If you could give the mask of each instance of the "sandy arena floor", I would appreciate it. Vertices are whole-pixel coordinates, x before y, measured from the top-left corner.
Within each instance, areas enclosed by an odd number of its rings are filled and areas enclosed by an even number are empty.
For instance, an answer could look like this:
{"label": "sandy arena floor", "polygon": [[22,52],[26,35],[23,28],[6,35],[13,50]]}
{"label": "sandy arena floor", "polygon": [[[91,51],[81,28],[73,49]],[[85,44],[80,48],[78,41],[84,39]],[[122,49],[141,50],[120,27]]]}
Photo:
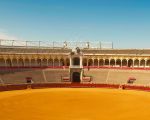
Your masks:
{"label": "sandy arena floor", "polygon": [[49,89],[26,90],[15,91],[0,92],[0,120],[150,120],[150,92],[126,90],[104,89],[92,88],[55,88]]}

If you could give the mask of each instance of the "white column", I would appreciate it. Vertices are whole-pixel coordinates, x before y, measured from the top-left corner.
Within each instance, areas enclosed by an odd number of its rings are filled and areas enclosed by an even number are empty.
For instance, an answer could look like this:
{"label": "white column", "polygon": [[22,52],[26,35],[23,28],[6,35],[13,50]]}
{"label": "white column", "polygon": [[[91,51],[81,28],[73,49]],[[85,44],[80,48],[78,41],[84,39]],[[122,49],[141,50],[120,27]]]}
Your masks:
{"label": "white column", "polygon": [[46,59],[46,63],[47,61],[46,65],[48,66],[48,59]]}
{"label": "white column", "polygon": [[133,58],[133,66],[132,66],[134,69],[134,62],[135,60]]}
{"label": "white column", "polygon": [[115,61],[115,68],[116,66],[116,59],[114,59]]}
{"label": "white column", "polygon": [[43,59],[40,59],[40,67],[42,67],[43,63],[42,65]]}
{"label": "white column", "polygon": [[103,59],[103,66],[105,66],[105,59]]}
{"label": "white column", "polygon": [[67,63],[65,59],[64,60],[64,66],[67,66]]}
{"label": "white column", "polygon": [[13,61],[14,60],[10,59],[10,67],[13,67]]}
{"label": "white column", "polygon": [[29,59],[29,67],[31,67],[31,59]]}
{"label": "white column", "polygon": [[5,65],[6,68],[7,66],[6,59],[4,59]]}
{"label": "white column", "polygon": [[15,59],[17,60],[17,67],[19,67],[19,63],[18,65],[19,61],[18,63],[19,59]]}
{"label": "white column", "polygon": [[59,65],[60,66],[61,66],[60,63],[60,59],[58,59]]}
{"label": "white column", "polygon": [[122,58],[121,61],[121,66],[119,67],[122,67]]}
{"label": "white column", "polygon": [[72,57],[70,57],[70,66],[72,66]]}
{"label": "white column", "polygon": [[81,71],[80,76],[80,81],[82,82],[83,75],[83,71]]}
{"label": "white column", "polygon": [[52,59],[52,65],[54,68],[54,59]]}
{"label": "white column", "polygon": [[36,58],[35,61],[35,66],[38,66],[38,63]]}
{"label": "white column", "polygon": [[145,60],[145,62],[144,69],[146,66],[147,60]]}
{"label": "white column", "polygon": [[87,59],[87,66],[88,68],[88,63],[89,59]]}
{"label": "white column", "polygon": [[82,56],[80,56],[80,69],[83,65],[82,63],[83,59],[82,61]]}
{"label": "white column", "polygon": [[127,68],[128,66],[128,58],[127,60]]}
{"label": "white column", "polygon": [[22,65],[23,66],[25,66],[25,60],[23,58]]}
{"label": "white column", "polygon": [[92,60],[92,66],[96,65],[95,64],[95,60],[93,58]]}

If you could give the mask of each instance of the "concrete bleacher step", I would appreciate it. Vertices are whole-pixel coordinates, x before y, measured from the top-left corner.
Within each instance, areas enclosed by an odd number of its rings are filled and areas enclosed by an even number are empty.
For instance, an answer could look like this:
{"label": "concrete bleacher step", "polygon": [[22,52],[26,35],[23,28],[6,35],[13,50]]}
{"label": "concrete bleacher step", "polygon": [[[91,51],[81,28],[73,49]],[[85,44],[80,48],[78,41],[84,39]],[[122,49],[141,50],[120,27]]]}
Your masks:
{"label": "concrete bleacher step", "polygon": [[109,70],[103,69],[92,69],[88,70],[84,70],[84,75],[88,76],[92,76],[92,82],[95,83],[106,83],[106,81],[108,73]]}
{"label": "concrete bleacher step", "polygon": [[62,77],[70,76],[69,75],[69,70],[68,69],[64,70],[60,69],[46,69],[48,70],[44,70],[45,75],[47,82],[57,82],[55,83],[59,82],[57,83],[62,82]]}

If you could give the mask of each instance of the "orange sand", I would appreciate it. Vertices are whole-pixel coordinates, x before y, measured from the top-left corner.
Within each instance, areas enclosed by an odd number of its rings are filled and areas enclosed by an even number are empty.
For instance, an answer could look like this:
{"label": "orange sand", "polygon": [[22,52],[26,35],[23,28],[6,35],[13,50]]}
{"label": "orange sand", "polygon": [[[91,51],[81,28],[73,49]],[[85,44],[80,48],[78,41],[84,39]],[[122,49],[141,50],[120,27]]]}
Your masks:
{"label": "orange sand", "polygon": [[26,90],[15,91],[0,92],[0,120],[150,120],[150,93],[141,91],[123,90],[106,89],[90,88],[53,88],[49,89]]}

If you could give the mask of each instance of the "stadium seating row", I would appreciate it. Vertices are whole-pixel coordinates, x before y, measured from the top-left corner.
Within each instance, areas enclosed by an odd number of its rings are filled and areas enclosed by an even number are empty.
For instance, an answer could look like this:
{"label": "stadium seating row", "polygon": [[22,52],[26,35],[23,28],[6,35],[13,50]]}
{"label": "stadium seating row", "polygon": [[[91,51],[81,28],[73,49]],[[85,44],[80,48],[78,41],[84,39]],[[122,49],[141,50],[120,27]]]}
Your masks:
{"label": "stadium seating row", "polygon": [[[24,84],[27,82],[26,79],[27,77],[31,77],[33,83],[62,83],[62,77],[66,77],[69,78],[69,69],[53,69],[49,68],[45,69],[39,69],[25,68],[23,69],[12,69],[6,70],[4,69],[0,71],[0,84]],[[117,84],[128,84],[128,79],[132,77],[133,77],[136,79],[133,83],[132,85],[145,86],[150,86],[150,71],[148,70],[131,70],[113,69],[84,69],[83,73],[84,76],[88,76],[92,78],[91,84]]]}

